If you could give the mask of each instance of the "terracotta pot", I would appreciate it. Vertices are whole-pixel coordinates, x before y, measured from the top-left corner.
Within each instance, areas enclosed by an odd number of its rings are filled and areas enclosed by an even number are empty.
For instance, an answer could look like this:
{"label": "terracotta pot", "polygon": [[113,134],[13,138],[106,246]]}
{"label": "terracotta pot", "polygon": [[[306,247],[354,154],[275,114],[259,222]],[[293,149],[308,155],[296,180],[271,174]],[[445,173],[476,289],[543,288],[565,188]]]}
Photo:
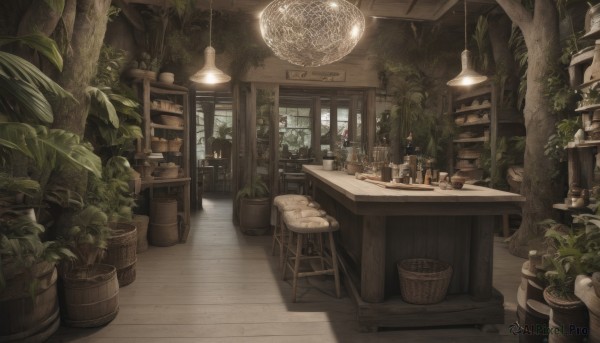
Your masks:
{"label": "terracotta pot", "polygon": [[160,73],[158,77],[159,81],[165,83],[169,84],[173,84],[174,80],[174,74],[169,72],[162,72],[164,73]]}
{"label": "terracotta pot", "polygon": [[[548,343],[568,343],[583,342],[586,337],[589,330],[588,313],[586,306],[575,294],[559,295],[553,285],[545,288],[543,293],[544,299],[552,309],[549,323],[550,331]],[[561,333],[560,330],[567,331]]]}
{"label": "terracotta pot", "polygon": [[253,235],[259,235],[266,234],[270,228],[270,215],[271,207],[269,198],[258,198],[254,199],[248,198],[241,198],[240,203],[239,217],[241,230],[244,234]]}

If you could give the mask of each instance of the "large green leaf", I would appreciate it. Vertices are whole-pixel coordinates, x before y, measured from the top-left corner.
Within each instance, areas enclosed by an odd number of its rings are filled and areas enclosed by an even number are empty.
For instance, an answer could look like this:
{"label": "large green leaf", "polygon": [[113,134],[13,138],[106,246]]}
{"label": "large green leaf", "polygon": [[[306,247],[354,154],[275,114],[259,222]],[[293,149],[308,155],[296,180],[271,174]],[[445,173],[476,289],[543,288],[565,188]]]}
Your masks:
{"label": "large green leaf", "polygon": [[38,140],[50,147],[62,158],[67,162],[71,163],[75,166],[83,167],[98,176],[101,177],[101,162],[100,157],[95,154],[85,145],[81,144],[79,136],[73,133],[58,129],[53,129],[49,130],[45,127],[37,127],[38,136]]}
{"label": "large green leaf", "polygon": [[[56,43],[54,40],[43,34],[39,33],[16,37],[4,36],[0,36],[0,46],[2,46],[11,43],[17,43],[24,44],[44,55],[58,70],[62,71],[63,67],[63,60]],[[64,0],[63,1],[64,6]]]}
{"label": "large green leaf", "polygon": [[0,147],[4,147],[9,149],[16,150],[28,157],[33,157],[32,153],[26,143],[26,139],[30,139],[37,136],[35,129],[29,125],[20,123],[15,123],[11,122],[5,123],[0,122]]}
{"label": "large green leaf", "polygon": [[0,70],[12,78],[19,79],[34,85],[42,90],[53,94],[61,98],[75,101],[72,95],[38,69],[38,68],[29,62],[15,55],[0,50]]}
{"label": "large green leaf", "polygon": [[17,108],[12,108],[16,113],[28,118],[35,118],[44,123],[52,123],[54,118],[52,108],[46,97],[36,87],[31,84],[21,80],[8,78],[5,74],[0,71],[0,102],[6,102],[5,107],[10,106],[16,103]]}
{"label": "large green leaf", "polygon": [[59,14],[60,14],[63,12],[65,4],[65,0],[44,0],[45,2],[51,9]]}
{"label": "large green leaf", "polygon": [[107,94],[100,89],[96,87],[88,86],[87,91],[92,101],[99,105],[100,107],[107,116],[109,121],[115,128],[119,128],[119,118],[115,108]]}

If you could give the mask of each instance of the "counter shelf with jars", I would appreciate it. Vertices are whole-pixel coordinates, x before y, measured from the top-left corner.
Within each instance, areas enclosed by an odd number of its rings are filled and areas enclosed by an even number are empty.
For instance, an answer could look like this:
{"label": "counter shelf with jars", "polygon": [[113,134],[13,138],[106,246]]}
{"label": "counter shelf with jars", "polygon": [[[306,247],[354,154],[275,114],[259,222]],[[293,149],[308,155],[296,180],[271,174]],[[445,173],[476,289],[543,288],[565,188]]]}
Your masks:
{"label": "counter shelf with jars", "polygon": [[178,200],[180,214],[183,219],[183,229],[180,235],[180,241],[185,242],[189,233],[190,221],[190,196],[189,143],[190,139],[189,130],[188,89],[181,86],[146,80],[135,80],[133,84],[141,100],[142,108],[142,122],[143,138],[138,140],[137,145],[136,160],[134,164],[142,176],[142,188],[148,189],[150,201],[154,196],[156,189],[160,188],[161,192],[175,196]]}

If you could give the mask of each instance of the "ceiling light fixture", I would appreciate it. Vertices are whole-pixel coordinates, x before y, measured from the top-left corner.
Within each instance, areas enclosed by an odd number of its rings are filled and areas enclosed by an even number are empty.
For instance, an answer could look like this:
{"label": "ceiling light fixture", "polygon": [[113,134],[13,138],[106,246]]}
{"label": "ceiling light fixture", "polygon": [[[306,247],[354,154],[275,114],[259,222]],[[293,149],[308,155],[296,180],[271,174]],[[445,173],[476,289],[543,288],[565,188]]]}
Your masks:
{"label": "ceiling light fixture", "polygon": [[273,0],[263,11],[260,17],[260,23],[261,33],[266,43],[272,50],[276,56],[293,64],[306,67],[315,67],[332,63],[342,58],[352,51],[363,34],[365,27],[365,19],[359,8],[345,0]]}
{"label": "ceiling light fixture", "polygon": [[483,82],[487,80],[487,76],[477,73],[471,66],[471,54],[467,47],[467,0],[464,0],[464,30],[465,48],[461,55],[461,60],[462,70],[456,77],[446,83],[449,86],[469,86],[478,84]]}
{"label": "ceiling light fixture", "polygon": [[229,82],[232,78],[216,67],[215,60],[216,51],[212,46],[212,0],[210,2],[209,36],[209,45],[204,51],[204,58],[205,62],[203,68],[194,74],[188,79],[193,82],[207,84],[216,84]]}

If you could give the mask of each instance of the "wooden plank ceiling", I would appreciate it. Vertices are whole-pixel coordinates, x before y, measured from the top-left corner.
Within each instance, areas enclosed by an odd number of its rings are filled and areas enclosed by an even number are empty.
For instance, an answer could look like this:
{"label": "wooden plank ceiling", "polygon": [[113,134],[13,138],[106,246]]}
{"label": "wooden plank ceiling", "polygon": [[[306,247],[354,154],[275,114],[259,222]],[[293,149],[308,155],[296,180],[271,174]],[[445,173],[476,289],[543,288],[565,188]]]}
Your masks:
{"label": "wooden plank ceiling", "polygon": [[[442,19],[446,13],[450,13],[460,18],[464,14],[462,8],[463,3],[459,0],[347,0],[356,4],[367,17],[395,19],[418,21],[436,21]],[[213,8],[216,10],[227,10],[240,11],[252,14],[258,17],[260,13],[272,0],[213,0]],[[475,15],[481,14],[486,12],[497,6],[495,0],[469,0],[469,13]],[[125,2],[134,3],[144,3],[148,4],[161,5],[170,2],[167,0],[125,0]],[[210,0],[197,0],[197,6],[201,8],[208,8]],[[456,21],[450,19],[450,23]]]}

